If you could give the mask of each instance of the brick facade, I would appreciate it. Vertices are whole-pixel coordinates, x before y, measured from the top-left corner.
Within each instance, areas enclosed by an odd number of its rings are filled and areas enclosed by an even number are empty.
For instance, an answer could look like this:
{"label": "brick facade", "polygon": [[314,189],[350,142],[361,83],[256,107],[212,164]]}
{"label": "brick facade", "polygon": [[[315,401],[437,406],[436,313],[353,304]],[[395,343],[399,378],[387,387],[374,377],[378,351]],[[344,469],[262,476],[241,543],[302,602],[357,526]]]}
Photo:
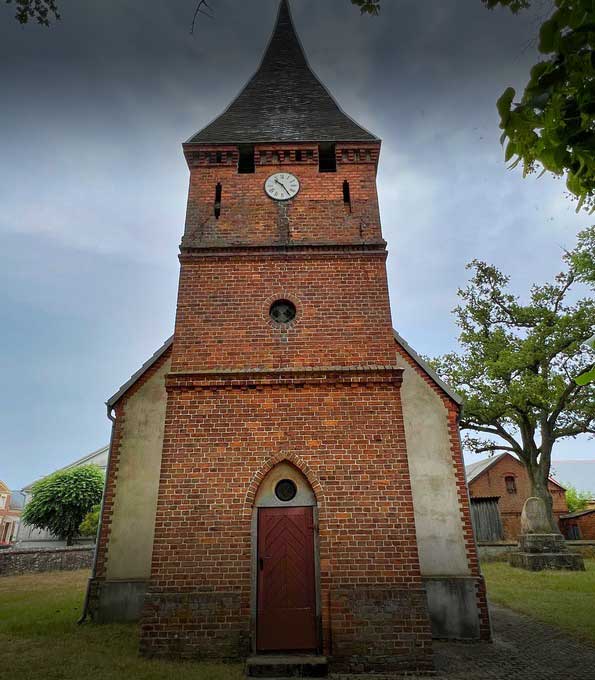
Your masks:
{"label": "brick facade", "polygon": [[574,513],[570,516],[560,518],[560,528],[565,538],[572,540],[595,540],[595,508],[589,511],[583,511],[583,513]]}
{"label": "brick facade", "polygon": [[[277,145],[256,145],[254,174],[240,174],[237,170],[237,151],[232,164],[226,160],[230,147],[226,145],[186,145],[185,152],[191,173],[183,247],[215,248],[234,245],[263,246],[284,243],[346,244],[381,241],[380,221],[376,188],[376,171],[380,148],[379,143],[337,144],[336,151],[338,172],[319,172],[318,146],[306,143]],[[275,171],[291,172],[299,178],[300,192],[294,201],[273,204],[264,196],[263,187],[266,179]],[[221,184],[221,212],[217,219],[214,209],[216,185]],[[343,182],[349,183],[350,204],[344,203]],[[301,152],[303,161],[295,162],[296,152]],[[197,155],[212,159],[208,161],[197,161]]]}
{"label": "brick facade", "polygon": [[[252,481],[272,454],[305,467],[318,498],[320,548],[323,648],[335,658],[348,659],[357,652],[348,605],[356,600],[360,589],[391,591],[394,601],[407,601],[423,591],[417,561],[414,524],[398,389],[399,371],[367,371],[294,377],[291,385],[284,384],[288,379],[270,375],[259,383],[245,377],[234,386],[208,378],[192,389],[170,385],[160,496],[157,514],[151,592],[143,625],[143,649],[150,654],[175,652],[187,656],[241,657],[250,651],[250,505],[244,513],[243,501],[254,493]],[[429,631],[422,598],[416,597],[417,606],[406,615],[416,619],[417,636],[399,636],[392,617],[380,618],[373,631],[393,637],[394,649],[409,663],[418,657],[423,662],[429,650]],[[179,604],[181,595],[193,614],[181,622]],[[223,603],[235,603],[231,609]]]}
{"label": "brick facade", "polygon": [[[431,662],[430,630],[418,560],[408,465],[399,390],[402,371],[395,366],[393,336],[375,182],[378,144],[358,145],[357,151],[337,145],[337,172],[319,173],[316,145],[256,145],[254,174],[238,174],[233,148],[185,147],[191,173],[186,229],[182,244],[181,269],[171,373],[166,382],[168,398],[151,578],[141,630],[141,648],[145,654],[208,658],[241,658],[253,650],[251,599],[251,507],[244,512],[244,500],[255,493],[253,480],[272,457],[300,462],[306,467],[318,500],[321,622],[321,651],[332,655],[337,667],[428,669]],[[279,169],[296,174],[302,187],[295,199],[281,203],[270,200],[263,191],[264,179]],[[276,325],[268,315],[274,299],[290,299],[298,312],[291,324]],[[219,217],[215,216],[213,203],[217,182],[223,187]],[[343,182],[349,182],[351,205],[344,202]],[[296,147],[302,152],[302,163],[294,162]]]}
{"label": "brick facade", "polygon": [[[502,521],[505,540],[516,540],[520,534],[520,519],[523,506],[527,498],[531,497],[531,485],[529,477],[523,465],[513,455],[508,454],[503,456],[476,478],[469,483],[469,492],[471,497],[499,497],[498,504]],[[553,498],[553,515],[559,521],[560,516],[568,512],[564,488],[550,480],[548,487]],[[510,484],[510,492],[507,486],[506,477],[514,478],[514,486]]]}

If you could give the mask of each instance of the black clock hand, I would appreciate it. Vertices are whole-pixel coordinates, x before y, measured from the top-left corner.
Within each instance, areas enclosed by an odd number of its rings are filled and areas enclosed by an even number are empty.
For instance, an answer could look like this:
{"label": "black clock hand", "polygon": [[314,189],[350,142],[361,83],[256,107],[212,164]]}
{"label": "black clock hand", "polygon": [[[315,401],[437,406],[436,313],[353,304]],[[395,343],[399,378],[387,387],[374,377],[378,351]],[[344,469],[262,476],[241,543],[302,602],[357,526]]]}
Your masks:
{"label": "black clock hand", "polygon": [[290,192],[287,189],[279,180],[275,179],[275,182],[281,186],[289,196],[291,196]]}

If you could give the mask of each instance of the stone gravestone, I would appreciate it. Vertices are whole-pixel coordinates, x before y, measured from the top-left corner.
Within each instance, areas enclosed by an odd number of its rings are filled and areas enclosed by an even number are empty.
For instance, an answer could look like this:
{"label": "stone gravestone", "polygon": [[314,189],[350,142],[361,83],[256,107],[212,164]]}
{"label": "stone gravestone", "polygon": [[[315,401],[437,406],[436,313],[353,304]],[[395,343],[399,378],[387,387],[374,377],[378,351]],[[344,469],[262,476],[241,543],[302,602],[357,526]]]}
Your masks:
{"label": "stone gravestone", "polygon": [[536,497],[529,497],[524,505],[521,517],[521,535],[519,539],[519,551],[511,553],[509,561],[511,566],[533,571],[538,571],[549,569],[585,570],[583,557],[576,553],[568,552],[563,536],[559,533],[554,533],[550,524],[544,500]]}

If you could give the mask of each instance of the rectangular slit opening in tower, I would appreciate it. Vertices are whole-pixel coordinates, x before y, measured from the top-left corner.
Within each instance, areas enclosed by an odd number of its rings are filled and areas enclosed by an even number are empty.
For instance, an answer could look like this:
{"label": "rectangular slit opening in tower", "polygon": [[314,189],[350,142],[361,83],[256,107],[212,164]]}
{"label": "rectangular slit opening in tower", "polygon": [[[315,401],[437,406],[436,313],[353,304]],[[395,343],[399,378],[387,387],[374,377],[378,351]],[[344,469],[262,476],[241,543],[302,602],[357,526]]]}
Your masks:
{"label": "rectangular slit opening in tower", "polygon": [[253,145],[239,145],[239,152],[238,173],[243,174],[255,173],[255,154]]}
{"label": "rectangular slit opening in tower", "polygon": [[221,183],[217,183],[215,192],[214,211],[214,215],[216,219],[219,219],[221,212],[222,191],[222,187]]}
{"label": "rectangular slit opening in tower", "polygon": [[324,143],[319,145],[319,172],[336,172],[337,168],[336,157],[336,149],[335,144]]}
{"label": "rectangular slit opening in tower", "polygon": [[343,202],[348,209],[350,213],[352,209],[351,202],[350,187],[349,183],[346,179],[343,183]]}

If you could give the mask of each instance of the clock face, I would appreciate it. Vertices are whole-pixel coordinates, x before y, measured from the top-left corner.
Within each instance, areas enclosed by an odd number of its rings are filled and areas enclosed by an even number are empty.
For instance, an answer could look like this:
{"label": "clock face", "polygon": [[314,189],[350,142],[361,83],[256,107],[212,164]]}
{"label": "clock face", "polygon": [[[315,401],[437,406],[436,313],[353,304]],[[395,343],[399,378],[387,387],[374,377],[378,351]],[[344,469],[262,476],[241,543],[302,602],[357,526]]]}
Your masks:
{"label": "clock face", "polygon": [[280,201],[288,200],[296,196],[300,188],[299,180],[293,174],[280,172],[272,175],[265,181],[265,191],[269,197],[275,200]]}

